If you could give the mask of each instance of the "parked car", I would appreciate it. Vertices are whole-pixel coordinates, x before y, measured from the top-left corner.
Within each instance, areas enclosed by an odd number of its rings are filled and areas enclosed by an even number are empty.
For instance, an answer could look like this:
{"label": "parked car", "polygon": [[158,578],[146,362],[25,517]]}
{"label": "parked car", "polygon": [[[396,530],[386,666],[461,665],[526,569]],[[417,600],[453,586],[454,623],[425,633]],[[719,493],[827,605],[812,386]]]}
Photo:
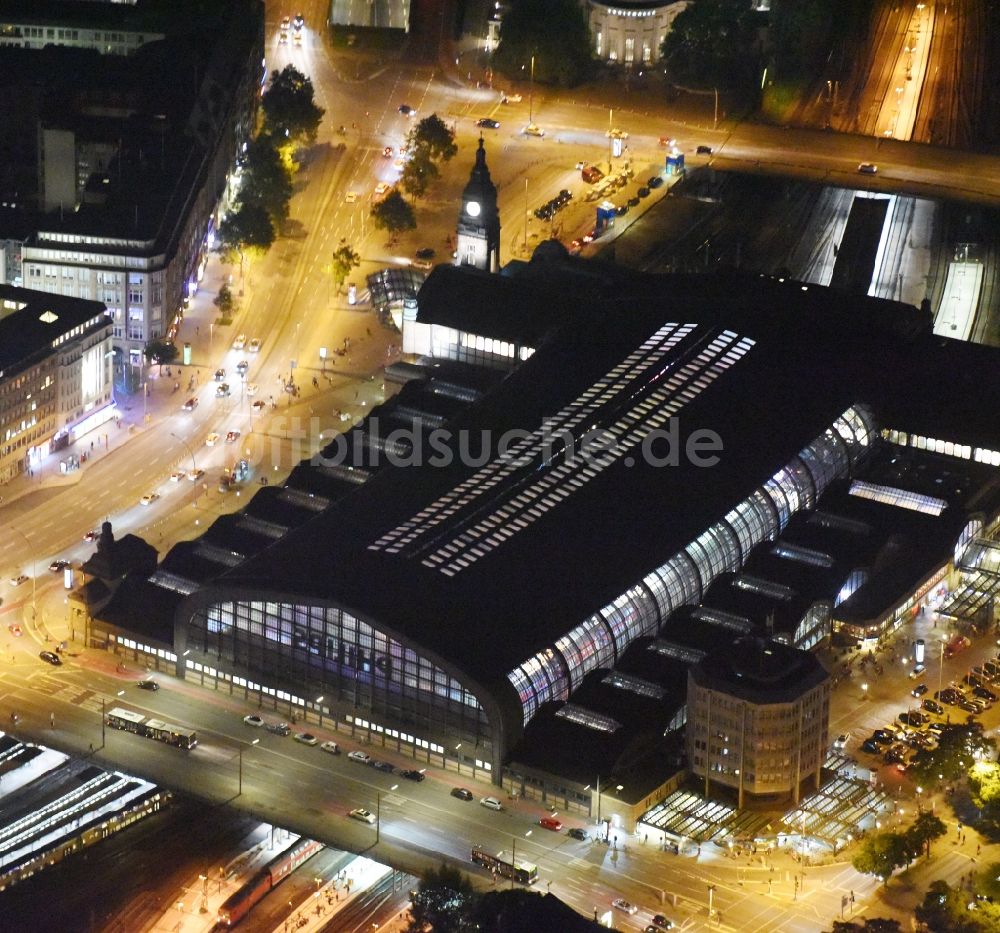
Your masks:
{"label": "parked car", "polygon": [[62,666],[62,659],[55,653],[47,650],[39,653],[39,658],[54,666]]}
{"label": "parked car", "polygon": [[368,754],[360,751],[353,751],[348,754],[349,761],[350,760],[366,764],[370,762],[371,758]]}
{"label": "parked car", "polygon": [[148,679],[137,681],[136,686],[140,689],[153,692],[160,690],[160,685],[155,681]]}
{"label": "parked car", "polygon": [[408,769],[400,772],[401,776],[405,778],[416,782],[420,782],[424,781],[426,776],[422,771],[414,769]]}
{"label": "parked car", "polygon": [[376,770],[387,773],[393,773],[395,769],[394,765],[388,762],[379,760],[372,760],[368,763]]}
{"label": "parked car", "polygon": [[492,810],[499,811],[503,810],[503,807],[501,803],[497,798],[490,796],[486,796],[480,799],[480,804],[485,807]]}
{"label": "parked car", "polygon": [[460,787],[455,787],[450,792],[451,796],[456,797],[465,801],[470,801],[474,799],[474,796],[470,790]]}
{"label": "parked car", "polygon": [[881,746],[872,738],[868,738],[862,743],[861,747],[862,751],[871,754],[881,754]]}
{"label": "parked car", "polygon": [[270,733],[282,736],[286,736],[290,735],[292,730],[288,723],[284,722],[280,722],[272,724],[266,724],[265,729]]}
{"label": "parked car", "polygon": [[420,259],[429,260],[435,258],[435,249],[430,247],[425,247],[417,250],[415,253],[415,258]]}
{"label": "parked car", "polygon": [[664,181],[662,177],[658,175],[650,177],[647,182],[649,189],[656,189],[663,185]]}
{"label": "parked car", "polygon": [[997,696],[994,692],[983,686],[980,686],[973,688],[972,692],[975,697],[983,700],[989,703],[996,702]]}
{"label": "parked car", "polygon": [[318,744],[318,739],[313,734],[306,732],[301,732],[294,735],[294,740],[303,744],[310,746],[314,746]]}
{"label": "parked car", "polygon": [[879,742],[884,744],[895,740],[896,735],[895,731],[891,731],[886,729],[878,729],[873,732],[873,737]]}
{"label": "parked car", "polygon": [[368,824],[374,824],[376,821],[376,816],[366,809],[362,808],[357,808],[350,811],[350,816],[355,819],[365,822]]}
{"label": "parked car", "polygon": [[647,198],[650,194],[650,188],[646,186],[642,186],[638,189],[637,194],[639,198],[643,199]]}
{"label": "parked car", "polygon": [[943,707],[937,702],[929,698],[925,698],[922,703],[922,708],[930,712],[941,716],[944,712]]}

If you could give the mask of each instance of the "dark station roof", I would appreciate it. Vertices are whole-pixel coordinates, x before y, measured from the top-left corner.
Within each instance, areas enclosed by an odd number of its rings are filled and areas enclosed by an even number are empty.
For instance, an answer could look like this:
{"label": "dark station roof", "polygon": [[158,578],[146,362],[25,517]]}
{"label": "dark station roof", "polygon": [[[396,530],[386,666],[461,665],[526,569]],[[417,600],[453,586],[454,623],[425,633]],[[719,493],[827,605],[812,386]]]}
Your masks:
{"label": "dark station roof", "polygon": [[[481,681],[493,681],[565,633],[698,536],[858,401],[909,418],[914,430],[922,417],[961,422],[966,413],[947,384],[918,411],[907,408],[909,382],[928,365],[930,318],[912,307],[764,277],[653,276],[575,260],[530,263],[516,276],[490,276],[465,268],[438,266],[421,289],[419,319],[536,347],[536,353],[451,424],[453,454],[462,428],[477,438],[488,430],[495,439],[508,429],[531,430],[578,398],[670,320],[695,325],[672,350],[667,367],[677,367],[726,330],[754,342],[751,350],[682,409],[682,432],[705,428],[715,431],[724,443],[717,466],[704,470],[685,461],[670,469],[618,461],[566,495],[559,504],[451,577],[424,564],[425,556],[454,542],[470,522],[503,507],[546,466],[532,462],[481,494],[479,512],[434,513],[419,521],[421,544],[395,552],[375,543],[453,491],[477,472],[456,462],[382,470],[355,492],[219,579],[216,585],[331,601],[394,630]],[[620,412],[601,412],[597,423],[614,419]],[[997,397],[1000,382],[982,390]]]}

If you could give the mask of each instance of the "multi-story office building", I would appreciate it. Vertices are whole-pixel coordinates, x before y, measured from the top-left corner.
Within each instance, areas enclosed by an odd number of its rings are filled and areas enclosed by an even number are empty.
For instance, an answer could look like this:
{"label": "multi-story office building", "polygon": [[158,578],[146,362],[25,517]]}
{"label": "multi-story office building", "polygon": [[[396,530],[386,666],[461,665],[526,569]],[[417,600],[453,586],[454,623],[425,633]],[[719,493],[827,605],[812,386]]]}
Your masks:
{"label": "multi-story office building", "polygon": [[830,688],[830,676],[813,654],[779,642],[755,637],[740,637],[721,650],[707,654],[688,669],[686,740],[689,772],[703,780],[705,796],[710,797],[712,784],[735,790],[741,808],[748,797],[778,799],[790,796],[797,803],[803,783],[808,780],[818,789],[822,764],[827,753]]}
{"label": "multi-story office building", "polygon": [[[63,47],[34,51],[32,47],[0,50],[0,85],[22,88],[26,71],[40,90],[22,105],[36,128],[33,147],[19,150],[22,162],[34,159],[37,182],[34,193],[20,198],[16,211],[0,212],[0,232],[8,280],[32,288],[103,302],[112,314],[116,349],[122,362],[141,367],[143,347],[150,339],[173,336],[177,319],[204,270],[217,210],[239,150],[252,132],[263,69],[263,4],[255,0],[208,4],[196,24],[183,17],[170,20],[168,5],[102,6],[105,16],[130,25],[141,45],[126,55]],[[74,3],[43,5],[52,24],[72,23]],[[73,96],[64,93],[68,74],[86,75],[85,88]],[[176,81],[178,72],[193,76],[191,81]]]}
{"label": "multi-story office building", "polygon": [[37,465],[50,450],[57,449],[113,417],[111,320],[102,304],[0,284],[0,482],[6,482]]}

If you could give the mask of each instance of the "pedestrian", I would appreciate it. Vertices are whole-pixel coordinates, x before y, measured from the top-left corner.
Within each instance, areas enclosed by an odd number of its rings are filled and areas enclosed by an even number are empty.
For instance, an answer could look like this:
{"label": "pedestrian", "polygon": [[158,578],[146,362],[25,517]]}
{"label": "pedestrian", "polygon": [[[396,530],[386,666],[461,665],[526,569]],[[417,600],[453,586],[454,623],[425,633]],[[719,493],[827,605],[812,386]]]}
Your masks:
{"label": "pedestrian", "polygon": [[54,728],[55,719],[54,714],[55,713],[50,713],[50,728]]}
{"label": "pedestrian", "polygon": [[977,857],[980,853],[981,849],[981,845],[977,843],[976,852]]}

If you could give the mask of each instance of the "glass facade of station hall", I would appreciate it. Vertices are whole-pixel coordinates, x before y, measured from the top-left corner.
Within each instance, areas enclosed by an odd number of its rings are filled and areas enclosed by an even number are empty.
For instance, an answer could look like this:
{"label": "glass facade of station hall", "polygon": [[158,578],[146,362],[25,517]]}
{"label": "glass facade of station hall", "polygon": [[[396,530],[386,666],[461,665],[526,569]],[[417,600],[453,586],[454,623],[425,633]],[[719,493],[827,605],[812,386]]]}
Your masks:
{"label": "glass facade of station hall", "polygon": [[724,573],[737,571],[760,542],[775,540],[797,511],[814,507],[823,491],[836,479],[848,476],[876,440],[874,416],[865,407],[857,406],[847,410],[825,432],[800,451],[796,457],[703,534],[600,611],[585,620],[551,646],[535,654],[506,675],[520,696],[525,725],[545,701],[565,700],[591,670],[613,666],[634,639],[658,633],[670,614],[681,606],[699,602],[714,580]]}
{"label": "glass facade of station hall", "polygon": [[336,606],[249,600],[211,601],[196,607],[183,631],[185,642],[179,653],[189,674],[205,675],[287,701],[292,713],[297,705],[337,721],[357,724],[372,732],[385,733],[402,751],[408,745],[442,754],[462,742],[465,757],[484,770],[500,773],[496,757],[501,751],[483,701],[461,679],[386,633]]}

